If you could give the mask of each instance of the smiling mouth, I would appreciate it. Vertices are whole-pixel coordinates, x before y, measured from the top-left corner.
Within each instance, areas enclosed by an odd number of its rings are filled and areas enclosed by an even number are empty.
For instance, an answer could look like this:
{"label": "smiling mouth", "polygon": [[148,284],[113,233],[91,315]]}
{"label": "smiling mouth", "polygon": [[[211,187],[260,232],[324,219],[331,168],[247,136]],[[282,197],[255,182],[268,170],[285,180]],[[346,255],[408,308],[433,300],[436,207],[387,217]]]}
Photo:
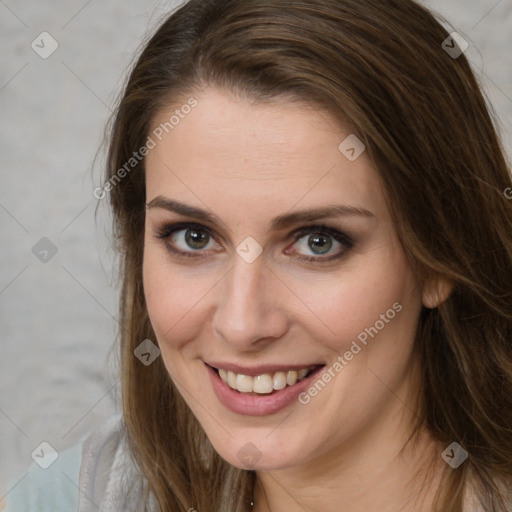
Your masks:
{"label": "smiling mouth", "polygon": [[222,369],[211,367],[223,381],[226,384],[232,389],[242,394],[251,395],[270,395],[288,387],[293,386],[302,380],[306,379],[325,365],[312,365],[310,367],[296,371],[297,370],[280,371],[253,376],[240,374]]}

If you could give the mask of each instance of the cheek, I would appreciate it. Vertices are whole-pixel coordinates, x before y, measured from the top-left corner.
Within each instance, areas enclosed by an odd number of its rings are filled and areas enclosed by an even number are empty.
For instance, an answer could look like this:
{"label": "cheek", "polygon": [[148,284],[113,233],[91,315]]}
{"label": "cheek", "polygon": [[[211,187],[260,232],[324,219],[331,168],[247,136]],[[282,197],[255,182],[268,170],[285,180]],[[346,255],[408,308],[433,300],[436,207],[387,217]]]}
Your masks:
{"label": "cheek", "polygon": [[176,265],[171,265],[169,256],[161,244],[153,241],[147,241],[145,245],[143,267],[143,279],[144,291],[149,317],[163,353],[172,349],[179,349],[198,337],[202,326],[199,317],[204,314],[204,308],[207,302],[207,296],[215,284],[216,280],[206,272],[189,267]]}
{"label": "cheek", "polygon": [[410,340],[415,327],[421,300],[415,277],[407,263],[403,252],[392,243],[381,246],[353,264],[349,264],[340,271],[327,276],[311,274],[305,278],[294,279],[294,286],[297,296],[308,306],[309,329],[314,337],[322,333],[322,342],[338,353],[349,349],[353,340],[371,338],[371,334],[387,332],[390,337],[407,334],[406,338]]}

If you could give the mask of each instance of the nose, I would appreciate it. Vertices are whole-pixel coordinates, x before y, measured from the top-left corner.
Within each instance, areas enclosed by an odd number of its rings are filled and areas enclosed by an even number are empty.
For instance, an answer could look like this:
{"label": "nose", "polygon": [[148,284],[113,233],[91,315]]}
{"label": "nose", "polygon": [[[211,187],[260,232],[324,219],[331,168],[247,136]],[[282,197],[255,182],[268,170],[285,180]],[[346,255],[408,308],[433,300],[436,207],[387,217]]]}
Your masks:
{"label": "nose", "polygon": [[248,263],[235,254],[233,266],[231,270],[219,285],[219,293],[213,320],[213,327],[217,336],[225,342],[233,346],[239,351],[261,350],[262,345],[270,343],[283,336],[287,332],[289,321],[286,314],[285,303],[286,287],[266,265],[262,256],[252,263]]}

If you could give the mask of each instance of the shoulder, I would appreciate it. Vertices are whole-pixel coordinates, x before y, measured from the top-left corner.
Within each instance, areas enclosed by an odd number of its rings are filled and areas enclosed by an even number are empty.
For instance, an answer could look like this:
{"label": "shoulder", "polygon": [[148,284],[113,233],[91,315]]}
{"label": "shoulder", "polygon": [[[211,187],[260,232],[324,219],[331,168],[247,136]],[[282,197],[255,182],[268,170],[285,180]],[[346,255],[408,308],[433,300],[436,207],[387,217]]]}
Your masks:
{"label": "shoulder", "polygon": [[[468,485],[465,490],[464,499],[463,512],[486,512],[494,509],[489,496],[485,496],[482,498],[477,491],[477,484],[474,477],[470,476]],[[505,502],[506,510],[512,511],[512,481],[507,482],[496,480],[495,482],[501,493]]]}
{"label": "shoulder", "polygon": [[[140,512],[145,510],[143,487],[144,481],[134,464],[126,444],[124,419],[120,413],[108,418],[99,428],[72,447],[58,454],[57,458],[46,470],[33,463],[26,474],[16,481],[10,482],[5,500],[6,512],[98,512],[118,512],[122,510],[129,512]],[[151,501],[149,511],[157,510],[156,505]]]}
{"label": "shoulder", "polygon": [[[43,512],[76,511],[78,506],[78,484],[82,450],[84,438],[79,443],[59,453],[48,453],[48,448],[41,447],[40,465],[36,462],[37,453],[35,456],[34,461],[25,473],[16,478],[11,480],[5,490],[6,494],[0,509],[9,512]],[[56,459],[52,461],[56,454]]]}

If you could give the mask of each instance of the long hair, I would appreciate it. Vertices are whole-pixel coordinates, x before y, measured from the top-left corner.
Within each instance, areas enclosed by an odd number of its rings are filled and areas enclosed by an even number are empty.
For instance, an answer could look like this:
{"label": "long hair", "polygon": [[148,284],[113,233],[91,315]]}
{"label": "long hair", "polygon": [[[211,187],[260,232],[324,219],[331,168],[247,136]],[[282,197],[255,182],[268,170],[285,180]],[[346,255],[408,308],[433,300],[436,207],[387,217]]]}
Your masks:
{"label": "long hair", "polygon": [[215,452],[201,427],[172,382],[160,357],[147,367],[134,356],[134,349],[146,338],[158,343],[149,321],[142,281],[145,205],[145,159],[131,160],[133,153],[148,144],[151,123],[161,110],[191,96],[200,102],[200,90],[208,85],[226,88],[252,101],[299,100],[329,111],[364,142],[368,156],[380,176],[399,239],[420,280],[434,274],[453,283],[452,295],[436,309],[422,309],[415,341],[421,356],[422,386],[411,436],[422,428],[447,446],[455,440],[470,454],[468,460],[456,470],[447,465],[436,496],[435,510],[461,512],[464,494],[470,481],[476,482],[478,497],[486,511],[504,512],[506,495],[501,486],[512,479],[512,202],[503,192],[512,185],[509,170],[489,109],[466,57],[447,53],[446,43],[455,48],[448,31],[430,12],[412,0],[191,0],[170,14],[146,43],[130,74],[110,126],[105,183],[113,213],[122,284],[120,296],[122,405],[131,453],[147,483],[146,492],[154,496],[163,512],[194,509],[204,512],[248,512],[256,473],[231,466]]}

